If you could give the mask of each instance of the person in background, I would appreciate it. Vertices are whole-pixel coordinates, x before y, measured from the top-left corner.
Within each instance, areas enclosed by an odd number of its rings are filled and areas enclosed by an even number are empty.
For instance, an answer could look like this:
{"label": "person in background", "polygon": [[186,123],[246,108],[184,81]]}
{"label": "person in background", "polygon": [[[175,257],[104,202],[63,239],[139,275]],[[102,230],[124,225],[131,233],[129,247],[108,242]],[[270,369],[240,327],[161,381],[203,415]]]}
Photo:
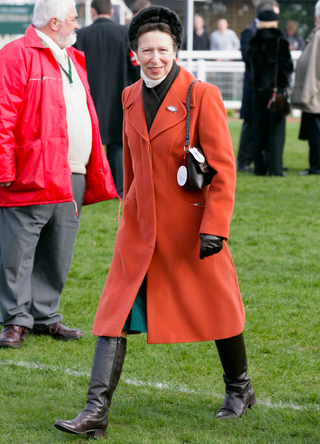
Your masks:
{"label": "person in background", "polygon": [[246,53],[246,64],[249,75],[249,85],[253,90],[252,95],[254,142],[254,173],[257,175],[284,176],[282,160],[285,137],[285,128],[286,116],[279,113],[272,112],[268,109],[275,86],[277,86],[278,93],[287,96],[286,89],[289,85],[290,76],[294,70],[289,49],[289,44],[282,31],[278,29],[279,15],[272,10],[259,12],[256,35],[249,42],[248,49]]}
{"label": "person in background", "polygon": [[299,25],[297,21],[293,20],[289,20],[286,24],[286,28],[284,31],[285,36],[287,39],[289,43],[289,47],[290,51],[297,50],[303,50],[304,46],[304,40],[302,36],[297,33],[297,32]]}
{"label": "person in background", "polygon": [[76,5],[73,0],[37,0],[34,9],[32,23],[26,31],[25,36],[6,45],[0,52],[0,312],[0,322],[4,327],[0,335],[0,347],[19,348],[31,328],[34,334],[44,334],[60,340],[75,340],[82,336],[81,330],[68,328],[62,324],[62,315],[58,313],[60,298],[72,260],[76,234],[79,229],[81,206],[117,197],[98,129],[98,121],[89,89],[83,54],[71,47],[76,39],[75,31],[78,27]]}
{"label": "person in background", "polygon": [[[253,169],[251,165],[253,161],[253,135],[252,112],[252,91],[248,84],[249,76],[247,68],[245,68],[243,88],[242,102],[240,114],[240,118],[244,120],[241,131],[239,145],[237,160],[238,171],[245,173],[253,173]],[[240,46],[243,61],[246,62],[246,53],[249,41],[256,35],[258,19],[256,18],[252,24],[241,33]],[[262,0],[257,7],[257,15],[264,10],[273,10],[276,14],[280,13],[279,5],[277,1],[273,0]]]}
{"label": "person in background", "polygon": [[320,89],[319,85],[320,77],[319,63],[320,43],[320,0],[315,4],[315,14],[316,18],[315,27],[307,39],[305,47],[297,65],[295,83],[291,97],[292,107],[302,110],[302,115],[299,139],[304,140],[308,140],[309,146],[309,168],[299,174],[304,175],[320,174]]}
{"label": "person in background", "polygon": [[[131,12],[132,10],[133,16],[132,18],[136,16],[141,10],[151,6],[151,2],[148,0],[135,0],[130,6],[130,8]],[[130,21],[129,23],[126,23],[129,25]]]}
{"label": "person in background", "polygon": [[123,115],[121,99],[122,92],[124,88],[140,78],[130,59],[127,37],[127,28],[110,20],[113,12],[111,0],[93,0],[91,4],[91,16],[94,23],[77,31],[77,41],[73,47],[84,52],[91,93],[98,116],[102,141],[107,147],[107,156],[116,188],[120,198],[123,194],[123,159],[122,136],[122,123]]}
{"label": "person in background", "polygon": [[209,50],[210,48],[210,44],[208,36],[205,30],[204,29],[204,21],[203,17],[198,14],[197,13],[194,17],[194,25],[193,46],[193,50]]}
{"label": "person in background", "polygon": [[[210,49],[210,44],[208,35],[204,29],[204,22],[203,17],[198,14],[197,13],[194,17],[194,21],[193,42],[193,50],[205,51]],[[183,49],[186,49],[186,40],[183,45]]]}
{"label": "person in background", "polygon": [[[240,46],[240,42],[237,36],[234,31],[228,29],[228,23],[226,19],[219,19],[217,22],[217,30],[213,32],[210,36],[210,50],[219,51],[232,51],[239,50]],[[234,80],[234,73],[224,73],[218,72],[214,74],[214,83],[219,89],[223,97],[228,93],[232,87]],[[216,59],[218,61],[229,60],[224,57]]]}
{"label": "person in background", "polygon": [[221,51],[235,51],[240,49],[240,43],[239,39],[236,34],[233,30],[228,29],[228,23],[226,19],[219,19],[217,22],[217,30],[211,33],[210,38],[210,50]]}
{"label": "person in background", "polygon": [[97,337],[95,355],[86,405],[74,420],[58,420],[54,426],[65,432],[99,438],[105,435],[108,424],[108,414],[113,395],[120,377],[126,353],[127,334],[146,332],[148,344],[215,341],[224,373],[225,399],[216,417],[220,420],[230,420],[244,416],[247,409],[254,406],[256,402],[253,386],[247,373],[246,349],[243,334],[245,315],[232,258],[226,242],[233,208],[236,172],[232,145],[228,128],[226,114],[219,89],[205,82],[196,82],[192,88],[190,130],[192,147],[200,142],[208,163],[217,172],[206,189],[189,191],[177,183],[177,171],[183,164],[186,123],[186,101],[189,87],[195,80],[193,75],[175,63],[176,53],[181,48],[183,28],[179,17],[170,9],[158,6],[152,6],[141,11],[132,21],[129,28],[129,44],[139,59],[143,77],[140,81],[125,89],[123,96],[124,114],[124,150],[125,182],[123,216],[118,230],[112,263],[95,318],[93,332]]}

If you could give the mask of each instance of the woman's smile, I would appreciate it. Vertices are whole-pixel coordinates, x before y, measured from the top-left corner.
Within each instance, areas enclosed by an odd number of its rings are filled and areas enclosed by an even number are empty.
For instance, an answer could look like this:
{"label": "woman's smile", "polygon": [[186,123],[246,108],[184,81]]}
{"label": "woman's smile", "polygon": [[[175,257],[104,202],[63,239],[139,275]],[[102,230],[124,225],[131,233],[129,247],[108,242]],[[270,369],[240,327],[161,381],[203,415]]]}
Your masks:
{"label": "woman's smile", "polygon": [[153,80],[159,80],[167,76],[171,69],[176,54],[173,48],[173,39],[169,34],[157,30],[155,31],[151,31],[143,34],[139,37],[139,41],[137,53],[137,57],[144,75]]}
{"label": "woman's smile", "polygon": [[158,74],[163,68],[163,66],[159,66],[161,67],[149,67],[148,69],[154,74]]}

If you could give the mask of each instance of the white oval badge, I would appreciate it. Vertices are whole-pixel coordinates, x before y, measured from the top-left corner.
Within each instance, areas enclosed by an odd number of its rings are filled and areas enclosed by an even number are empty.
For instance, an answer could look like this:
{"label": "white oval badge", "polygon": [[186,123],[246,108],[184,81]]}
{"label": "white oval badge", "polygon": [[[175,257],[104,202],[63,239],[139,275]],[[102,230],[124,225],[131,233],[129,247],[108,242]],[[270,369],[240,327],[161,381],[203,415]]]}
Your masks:
{"label": "white oval badge", "polygon": [[176,113],[177,112],[177,108],[176,108],[173,106],[168,106],[167,109],[172,112]]}
{"label": "white oval badge", "polygon": [[180,186],[184,186],[186,184],[187,180],[187,168],[185,166],[181,166],[178,170],[177,175],[177,181],[179,185]]}

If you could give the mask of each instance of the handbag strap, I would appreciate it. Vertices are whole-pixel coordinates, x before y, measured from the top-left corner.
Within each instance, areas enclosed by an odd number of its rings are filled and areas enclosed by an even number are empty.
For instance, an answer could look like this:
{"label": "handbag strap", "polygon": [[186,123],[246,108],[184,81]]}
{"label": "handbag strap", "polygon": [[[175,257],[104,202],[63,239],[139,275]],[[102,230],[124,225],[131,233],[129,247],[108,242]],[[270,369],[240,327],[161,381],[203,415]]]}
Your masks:
{"label": "handbag strap", "polygon": [[193,85],[199,80],[196,79],[190,84],[187,95],[186,107],[187,109],[186,128],[185,147],[186,148],[187,147],[188,149],[190,142],[190,110],[191,94]]}

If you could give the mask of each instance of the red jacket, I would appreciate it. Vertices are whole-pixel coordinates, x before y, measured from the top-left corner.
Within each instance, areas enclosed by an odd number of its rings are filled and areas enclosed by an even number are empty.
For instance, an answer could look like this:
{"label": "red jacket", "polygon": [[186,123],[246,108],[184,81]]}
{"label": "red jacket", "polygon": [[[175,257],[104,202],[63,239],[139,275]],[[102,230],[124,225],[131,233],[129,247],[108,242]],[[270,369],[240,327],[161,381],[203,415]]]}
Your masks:
{"label": "red jacket", "polygon": [[[68,162],[68,138],[65,102],[64,98],[61,71],[57,62],[49,48],[44,48],[32,25],[27,30],[25,36],[5,46],[0,52],[0,182],[13,182],[9,188],[0,187],[0,206],[19,206],[65,202],[73,200],[70,176],[71,172]],[[110,170],[101,141],[97,117],[87,81],[84,54],[72,48],[68,48],[69,55],[72,60],[86,91],[88,107],[92,123],[92,150],[86,173],[86,190],[84,200],[84,205],[117,197]]]}

